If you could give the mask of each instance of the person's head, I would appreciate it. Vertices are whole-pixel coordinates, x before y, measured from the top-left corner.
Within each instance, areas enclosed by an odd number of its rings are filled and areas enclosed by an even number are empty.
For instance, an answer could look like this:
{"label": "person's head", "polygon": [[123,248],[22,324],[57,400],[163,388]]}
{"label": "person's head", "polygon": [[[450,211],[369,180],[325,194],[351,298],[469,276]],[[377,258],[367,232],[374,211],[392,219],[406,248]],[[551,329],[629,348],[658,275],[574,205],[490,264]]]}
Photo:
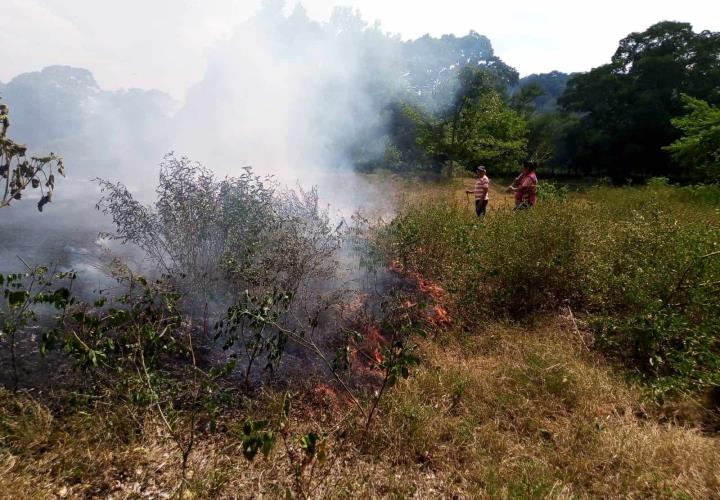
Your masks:
{"label": "person's head", "polygon": [[523,162],[523,172],[524,174],[528,174],[535,171],[537,167],[535,162],[527,160]]}
{"label": "person's head", "polygon": [[482,176],[486,175],[486,167],[484,166],[478,166],[476,170],[478,177],[482,177]]}

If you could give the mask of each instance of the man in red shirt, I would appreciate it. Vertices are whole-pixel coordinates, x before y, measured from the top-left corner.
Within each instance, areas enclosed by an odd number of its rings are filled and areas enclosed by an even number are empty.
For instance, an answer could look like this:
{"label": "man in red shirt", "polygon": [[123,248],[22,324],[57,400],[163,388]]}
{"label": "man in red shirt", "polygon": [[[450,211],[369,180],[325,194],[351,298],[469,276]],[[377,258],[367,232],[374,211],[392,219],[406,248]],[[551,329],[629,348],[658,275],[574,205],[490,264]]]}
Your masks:
{"label": "man in red shirt", "polygon": [[474,190],[466,190],[466,194],[474,194],[475,198],[475,205],[476,213],[479,218],[483,218],[486,214],[487,206],[489,202],[489,191],[490,181],[486,174],[486,168],[480,165],[477,169],[477,175],[478,177],[476,181]]}
{"label": "man in red shirt", "polygon": [[536,201],[538,180],[536,174],[536,162],[528,161],[523,162],[523,172],[519,175],[508,189],[508,191],[514,191],[515,195],[515,210],[530,208],[534,206]]}

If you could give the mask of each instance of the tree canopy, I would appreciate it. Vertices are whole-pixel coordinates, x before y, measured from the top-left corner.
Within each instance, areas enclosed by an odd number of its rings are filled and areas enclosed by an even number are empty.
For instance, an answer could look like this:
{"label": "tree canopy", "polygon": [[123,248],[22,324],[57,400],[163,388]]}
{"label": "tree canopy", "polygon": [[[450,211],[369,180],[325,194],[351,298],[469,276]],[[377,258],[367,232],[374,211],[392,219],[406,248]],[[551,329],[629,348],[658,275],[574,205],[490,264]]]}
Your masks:
{"label": "tree canopy", "polygon": [[584,171],[608,174],[616,181],[637,177],[676,175],[680,173],[673,170],[671,158],[663,148],[679,138],[679,133],[670,121],[683,113],[682,92],[715,104],[720,98],[720,33],[706,31],[696,34],[689,23],[662,22],[652,26],[642,33],[632,33],[622,40],[610,63],[571,78],[559,103],[567,110],[582,115],[578,125],[569,135],[573,163]]}
{"label": "tree canopy", "polygon": [[665,148],[671,155],[676,162],[691,172],[696,179],[720,182],[720,109],[703,101],[684,94],[682,98],[686,106],[687,115],[672,119],[672,124],[682,132],[683,136]]}

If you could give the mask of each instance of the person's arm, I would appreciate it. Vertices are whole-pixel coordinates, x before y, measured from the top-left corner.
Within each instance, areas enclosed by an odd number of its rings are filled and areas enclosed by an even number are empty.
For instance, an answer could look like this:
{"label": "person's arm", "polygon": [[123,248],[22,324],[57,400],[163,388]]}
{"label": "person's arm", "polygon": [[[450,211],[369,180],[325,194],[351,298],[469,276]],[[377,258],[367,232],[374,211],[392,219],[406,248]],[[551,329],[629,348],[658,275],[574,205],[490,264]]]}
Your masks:
{"label": "person's arm", "polygon": [[520,188],[521,184],[521,181],[523,177],[522,173],[514,179],[510,186],[508,186],[507,191],[508,192],[512,192],[516,191]]}

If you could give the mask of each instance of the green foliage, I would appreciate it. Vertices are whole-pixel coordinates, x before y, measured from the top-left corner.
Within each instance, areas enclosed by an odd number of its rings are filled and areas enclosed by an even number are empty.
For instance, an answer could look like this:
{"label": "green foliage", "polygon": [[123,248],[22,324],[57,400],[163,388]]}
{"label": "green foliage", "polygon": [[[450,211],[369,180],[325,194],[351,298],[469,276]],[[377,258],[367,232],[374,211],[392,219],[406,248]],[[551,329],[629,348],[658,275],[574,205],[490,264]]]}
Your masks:
{"label": "green foliage", "polygon": [[[77,367],[97,377],[96,382],[116,384],[115,376],[119,377],[121,381],[117,388],[122,387],[125,381],[130,381],[138,366],[144,365],[148,369],[156,369],[165,358],[181,353],[185,356],[190,356],[178,341],[183,319],[175,306],[181,295],[161,281],[149,282],[142,277],[122,276],[117,278],[120,284],[127,287],[127,291],[108,302],[103,297],[90,304],[80,301],[62,317],[59,327],[45,334],[43,340],[43,350],[60,349],[74,359]],[[126,388],[132,392],[132,381]]]}
{"label": "green foliage", "polygon": [[539,199],[550,201],[567,201],[569,196],[569,191],[567,186],[558,186],[552,183],[546,182],[540,182],[537,186],[537,195]]}
{"label": "green foliage", "polygon": [[472,30],[467,36],[459,37],[451,34],[436,38],[427,35],[403,44],[403,62],[406,67],[408,86],[411,92],[419,96],[425,107],[433,111],[445,108],[451,101],[458,84],[456,75],[466,69],[481,69],[492,74],[498,85],[503,87],[516,85],[518,81],[518,72],[495,55],[490,40]]}
{"label": "green foliage", "polygon": [[3,194],[0,200],[0,208],[8,207],[13,200],[20,200],[24,190],[30,186],[34,189],[41,189],[41,198],[37,205],[39,211],[42,211],[44,206],[52,201],[52,195],[55,183],[54,171],[63,176],[65,176],[63,160],[53,154],[41,157],[31,157],[29,161],[26,156],[27,147],[13,141],[7,137],[7,132],[10,126],[9,109],[7,105],[0,103],[0,185],[4,184],[4,188],[0,188]]}
{"label": "green foliage", "polygon": [[535,82],[525,83],[517,92],[512,95],[511,102],[512,106],[517,110],[529,113],[534,110],[534,104],[537,99],[545,95],[545,92],[539,84]]}
{"label": "green foliage", "polygon": [[256,297],[246,291],[238,302],[229,308],[224,318],[219,321],[214,327],[216,331],[215,339],[224,338],[223,350],[227,350],[233,347],[236,343],[240,342],[247,360],[247,365],[245,371],[245,384],[249,383],[252,368],[256,360],[264,357],[266,361],[265,369],[271,370],[275,368],[281,359],[288,340],[288,335],[283,329],[276,326],[282,323],[292,302],[292,294],[275,292]]}
{"label": "green foliage", "polygon": [[242,445],[243,456],[250,461],[254,460],[258,452],[262,452],[266,458],[274,446],[276,441],[276,437],[274,433],[268,429],[269,423],[264,420],[258,420],[256,421],[247,421],[243,424],[240,437]]}
{"label": "green foliage", "polygon": [[705,101],[683,94],[682,99],[686,109],[686,115],[672,119],[672,124],[682,132],[683,136],[665,148],[672,156],[675,161],[692,173],[697,179],[720,183],[720,108],[711,105]]}
{"label": "green foliage", "polygon": [[506,105],[499,93],[492,89],[466,102],[459,111],[453,122],[445,127],[445,143],[450,157],[464,165],[471,171],[479,164],[488,164],[495,171],[511,171],[527,156],[527,125],[522,115]]}
{"label": "green foliage", "polygon": [[648,179],[646,183],[648,187],[653,188],[658,188],[667,187],[671,184],[669,178],[665,177],[653,177]]}
{"label": "green foliage", "polygon": [[577,126],[578,118],[571,114],[558,111],[553,112],[535,113],[529,116],[528,121],[529,134],[528,139],[528,150],[530,159],[542,165],[548,165],[562,167],[567,167],[571,160],[567,143],[567,135],[572,128]]}
{"label": "green foliage", "polygon": [[58,311],[65,311],[67,307],[73,304],[74,300],[71,295],[72,284],[76,278],[75,272],[50,272],[49,267],[41,266],[31,267],[27,265],[27,272],[21,273],[0,274],[0,289],[2,289],[2,302],[0,302],[0,341],[8,341],[10,350],[15,390],[19,383],[16,351],[17,335],[26,333],[29,326],[38,320],[38,310],[44,306],[49,306]]}
{"label": "green foliage", "polygon": [[416,346],[408,343],[404,340],[396,340],[391,348],[383,350],[383,361],[380,366],[387,373],[387,386],[392,387],[400,379],[407,379],[410,373],[410,369],[420,363],[420,358],[415,355]]}
{"label": "green foliage", "polygon": [[670,158],[662,149],[680,136],[670,122],[682,114],[681,92],[717,104],[719,97],[716,90],[720,84],[720,33],[708,32],[695,33],[688,23],[662,22],[652,26],[642,33],[632,33],[621,41],[611,63],[571,77],[560,103],[566,110],[582,114],[579,123],[568,133],[568,145],[575,167],[587,173],[598,173],[611,176],[617,185],[630,178],[669,175],[683,179],[682,173],[672,169]]}
{"label": "green foliage", "polygon": [[392,105],[389,110],[388,142],[383,159],[373,165],[394,170],[432,170],[439,173],[446,164],[460,164],[471,170],[480,163],[491,165],[495,172],[502,170],[512,170],[527,155],[527,126],[524,114],[507,103],[503,93],[506,87],[502,79],[485,68],[465,66],[456,75],[457,84],[452,101],[446,108],[431,113],[409,102],[402,102]]}
{"label": "green foliage", "polygon": [[702,204],[709,205],[720,206],[720,184],[700,184],[698,185],[694,185],[684,186],[675,190],[676,198],[683,201],[690,201]]}
{"label": "green foliage", "polygon": [[540,74],[531,74],[520,79],[520,89],[529,85],[535,85],[541,90],[541,94],[535,97],[531,103],[534,110],[540,113],[545,113],[554,112],[557,107],[557,100],[564,92],[568,81],[572,75],[553,70],[552,72]]}
{"label": "green foliage", "polygon": [[388,227],[385,237],[387,255],[400,259],[401,263],[444,287],[452,296],[456,315],[471,324],[490,318],[521,319],[539,311],[568,307],[587,312],[601,346],[631,365],[659,391],[688,388],[703,389],[720,384],[720,253],[720,232],[706,220],[717,208],[699,199],[695,205],[682,201],[687,188],[674,188],[655,182],[650,187],[618,189],[594,188],[582,202],[567,199],[567,194],[558,196],[557,188],[543,187],[537,208],[525,212],[496,211],[480,223],[462,207],[443,200],[428,201],[405,211]]}

